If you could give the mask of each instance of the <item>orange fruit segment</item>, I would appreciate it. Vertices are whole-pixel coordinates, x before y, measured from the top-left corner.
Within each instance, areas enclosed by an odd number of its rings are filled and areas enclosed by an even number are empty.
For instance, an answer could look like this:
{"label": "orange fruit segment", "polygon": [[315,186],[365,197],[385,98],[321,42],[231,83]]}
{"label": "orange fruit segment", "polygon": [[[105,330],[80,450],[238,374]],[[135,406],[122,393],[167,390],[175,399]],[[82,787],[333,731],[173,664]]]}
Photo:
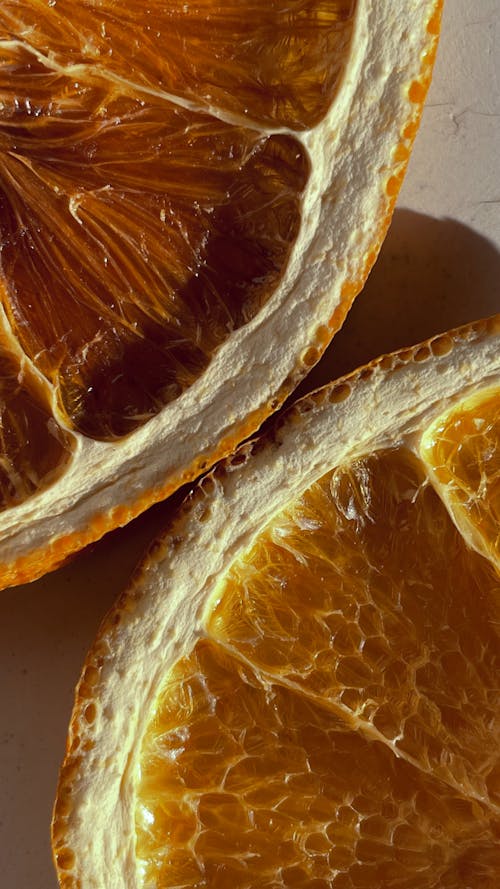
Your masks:
{"label": "orange fruit segment", "polygon": [[136,84],[149,93],[174,94],[179,97],[264,123],[297,129],[308,129],[320,121],[328,111],[342,75],[358,4],[357,0],[280,0],[271,4],[239,0],[223,3],[206,0],[195,4],[174,0],[167,3],[154,0],[145,7],[129,1],[118,6],[114,0],[103,0],[90,16],[87,3],[62,0],[43,9],[33,1],[5,0],[1,21],[6,34],[28,35],[27,42],[33,55],[47,57],[56,69],[72,68],[78,78],[87,68],[117,84]]}
{"label": "orange fruit segment", "polygon": [[495,885],[491,868],[495,851],[494,820],[486,805],[470,799],[395,755],[386,744],[363,734],[356,726],[287,686],[267,680],[211,642],[199,642],[191,657],[179,663],[170,677],[154,721],[146,737],[142,756],[137,825],[140,885],[162,887],[216,886],[221,887],[305,887],[319,889],[383,886],[425,887],[466,885],[482,878],[486,887]]}
{"label": "orange fruit segment", "polygon": [[[98,884],[105,872],[116,883],[137,887],[299,887],[303,889],[348,889],[389,886],[399,889],[495,885],[500,862],[499,651],[500,578],[494,546],[498,529],[482,515],[494,516],[497,468],[492,458],[500,443],[499,318],[381,360],[303,399],[261,438],[243,447],[205,479],[157,544],[104,624],[87,660],[79,686],[54,813],[53,842],[61,887]],[[468,527],[451,505],[460,478],[471,484],[481,476],[481,510],[465,518],[481,528],[482,549],[471,546]],[[113,818],[110,851],[96,834]]]}
{"label": "orange fruit segment", "polygon": [[423,456],[432,469],[434,479],[458,525],[470,543],[483,553],[500,568],[500,401],[497,390],[493,389],[465,403],[453,411],[428,431],[423,443]]}
{"label": "orange fruit segment", "polygon": [[[265,137],[161,101],[145,103],[140,96],[113,96],[114,89],[103,83],[81,86],[57,74],[57,100],[53,80],[40,68],[41,85],[20,134],[17,120],[15,156],[8,152],[3,173],[5,201],[3,268],[9,287],[4,306],[23,351],[54,386],[62,417],[71,428],[94,438],[112,440],[134,430],[190,386],[206,368],[214,351],[229,335],[251,319],[271,295],[281,275],[300,225],[300,197],[307,179],[308,164],[302,148],[290,136]],[[31,58],[23,60],[33,78]],[[52,113],[42,111],[54,103]]]}
{"label": "orange fruit segment", "polygon": [[6,508],[15,506],[55,480],[64,469],[71,456],[73,445],[71,436],[55,423],[50,409],[35,381],[20,371],[17,356],[13,354],[8,345],[0,344],[0,508]]}
{"label": "orange fruit segment", "polygon": [[[300,226],[300,198],[307,179],[308,163],[302,147],[290,137],[261,135],[160,100],[145,102],[140,94],[121,95],[105,81],[80,84],[39,64],[37,90],[23,114],[13,107],[15,152],[7,151],[3,170],[5,242],[2,253],[3,270],[9,285],[4,306],[22,349],[55,388],[62,416],[72,428],[96,439],[112,439],[127,434],[181,394],[203,372],[217,346],[258,312],[278,282]],[[34,77],[32,56],[16,46],[11,60],[17,76],[29,86]],[[10,65],[4,76],[12,78]]]}
{"label": "orange fruit segment", "polygon": [[[265,2],[137,3],[6,0],[0,11],[0,271],[1,331],[17,364],[24,367],[61,440],[71,441],[71,460],[62,455],[58,473],[24,488],[14,514],[5,507],[0,518],[0,561],[3,585],[40,575],[73,551],[132,517],[229,452],[280,404],[319,356],[343,320],[380,248],[410,153],[431,72],[439,28],[440,2],[433,0],[397,11],[388,7],[373,14],[358,0]],[[17,401],[19,427],[29,423]],[[4,457],[15,477],[23,468]]]}
{"label": "orange fruit segment", "polygon": [[499,721],[491,694],[498,668],[498,636],[490,620],[500,592],[498,577],[487,562],[469,551],[432,487],[427,484],[427,474],[408,450],[398,448],[361,459],[322,478],[272,524],[246,556],[232,565],[217,608],[208,620],[208,632],[264,672],[293,685],[312,698],[333,704],[340,714],[352,715],[372,737],[386,741],[395,754],[480,799],[488,796],[485,783],[498,751],[492,726]]}

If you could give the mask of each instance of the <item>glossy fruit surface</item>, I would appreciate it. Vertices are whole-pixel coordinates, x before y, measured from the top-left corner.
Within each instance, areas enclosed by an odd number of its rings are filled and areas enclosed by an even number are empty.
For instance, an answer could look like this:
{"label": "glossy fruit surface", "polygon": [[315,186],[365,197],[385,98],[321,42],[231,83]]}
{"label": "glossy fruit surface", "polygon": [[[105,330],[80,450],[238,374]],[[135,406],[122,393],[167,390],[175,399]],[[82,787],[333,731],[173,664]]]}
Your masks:
{"label": "glossy fruit surface", "polygon": [[2,395],[0,558],[3,585],[33,578],[194,477],[233,448],[279,405],[319,356],[342,321],[376,257],[405,170],[431,72],[439,28],[439,2],[378,5],[367,0],[297,0],[293,2],[163,3],[59,1],[5,0],[0,11],[0,366],[5,367]]}
{"label": "glossy fruit surface", "polygon": [[[143,568],[103,625],[82,673],[55,810],[54,847],[62,887],[124,884],[128,887],[228,886],[356,889],[364,886],[423,887],[496,884],[500,806],[498,743],[498,620],[500,604],[498,545],[500,402],[499,326],[498,317],[386,357],[298,402],[268,434],[243,447],[207,477],[145,561]],[[104,845],[96,826],[113,821]]]}

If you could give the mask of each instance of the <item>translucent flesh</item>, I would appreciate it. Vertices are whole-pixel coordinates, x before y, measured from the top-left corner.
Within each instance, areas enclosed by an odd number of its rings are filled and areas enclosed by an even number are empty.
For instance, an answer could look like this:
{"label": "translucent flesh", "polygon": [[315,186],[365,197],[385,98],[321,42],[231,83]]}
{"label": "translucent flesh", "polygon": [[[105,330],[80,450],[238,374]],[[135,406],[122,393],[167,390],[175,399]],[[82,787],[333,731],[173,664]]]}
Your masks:
{"label": "translucent flesh", "polygon": [[[16,48],[14,54],[15,76],[5,67],[0,92],[10,97],[3,111],[3,138],[6,146],[0,178],[0,223],[3,237],[2,268],[6,283],[5,310],[24,350],[57,388],[63,413],[77,430],[96,438],[113,438],[131,431],[188,387],[206,367],[215,348],[235,329],[253,317],[270,296],[281,276],[300,225],[300,195],[307,178],[307,161],[296,140],[285,136],[265,137],[162,101],[121,94],[102,81],[78,82],[47,70]],[[9,89],[21,89],[28,96],[20,109]]]}
{"label": "translucent flesh", "polygon": [[344,67],[357,1],[353,0],[230,0],[219,2],[209,0],[187,3],[182,0],[151,0],[146,4],[130,0],[99,0],[98,4],[82,0],[59,0],[55,3],[41,3],[37,0],[3,0],[0,15],[0,35],[19,37],[26,45],[50,58],[57,67],[78,66],[77,77],[85,76],[85,70],[103,73],[117,81],[132,82],[145,89],[170,93],[268,124],[296,129],[308,128],[319,122],[329,108]]}
{"label": "translucent flesh", "polygon": [[500,569],[500,392],[496,389],[466,402],[434,425],[426,434],[422,448],[423,457],[430,466],[444,498],[465,536]]}
{"label": "translucent flesh", "polygon": [[[246,554],[238,558],[219,589],[206,621],[206,638],[169,673],[143,743],[136,818],[138,858],[144,887],[257,887],[430,889],[496,886],[500,866],[499,667],[498,611],[500,582],[495,566],[468,547],[428,479],[429,466],[400,446],[370,455],[328,474],[272,521]],[[491,410],[487,426],[489,441],[499,444],[500,428]]]}
{"label": "translucent flesh", "polygon": [[4,306],[11,327],[28,356],[56,389],[61,416],[78,431],[93,438],[111,440],[128,434],[188,388],[205,370],[214,352],[234,330],[254,317],[270,298],[282,276],[300,226],[301,198],[308,176],[308,160],[299,142],[290,135],[270,135],[258,127],[305,129],[318,123],[331,105],[348,57],[356,0],[301,0],[218,3],[134,2],[71,0],[3,0],[0,11],[0,279],[4,284]]}
{"label": "translucent flesh", "polygon": [[65,467],[73,448],[72,439],[56,423],[38,388],[19,372],[18,362],[6,346],[0,345],[0,508],[15,506],[51,482]]}

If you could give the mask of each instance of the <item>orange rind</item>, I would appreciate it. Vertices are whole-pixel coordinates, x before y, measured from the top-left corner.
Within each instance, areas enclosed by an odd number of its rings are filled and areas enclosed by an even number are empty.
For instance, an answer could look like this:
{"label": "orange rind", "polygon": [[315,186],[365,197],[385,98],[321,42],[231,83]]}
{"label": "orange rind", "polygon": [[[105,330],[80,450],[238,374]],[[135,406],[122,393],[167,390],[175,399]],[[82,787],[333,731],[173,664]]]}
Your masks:
{"label": "orange rind", "polygon": [[241,3],[124,3],[65,0],[44,4],[28,0],[4,0],[0,13],[0,183],[2,260],[0,270],[0,362],[4,367],[0,488],[0,579],[3,586],[36,578],[109,530],[124,523],[227,455],[277,408],[323,352],[363,284],[384,238],[416,133],[437,47],[440,1],[302,0],[295,3],[251,3],[242,15]]}
{"label": "orange rind", "polygon": [[498,317],[448,333],[378,360],[298,401],[258,439],[243,445],[202,480],[160,538],[105,621],[88,656],[79,682],[54,812],[53,849],[62,889],[211,886],[247,889],[280,886],[350,889],[367,886],[428,889],[438,886],[496,886],[500,829],[498,672],[500,448],[500,321]]}

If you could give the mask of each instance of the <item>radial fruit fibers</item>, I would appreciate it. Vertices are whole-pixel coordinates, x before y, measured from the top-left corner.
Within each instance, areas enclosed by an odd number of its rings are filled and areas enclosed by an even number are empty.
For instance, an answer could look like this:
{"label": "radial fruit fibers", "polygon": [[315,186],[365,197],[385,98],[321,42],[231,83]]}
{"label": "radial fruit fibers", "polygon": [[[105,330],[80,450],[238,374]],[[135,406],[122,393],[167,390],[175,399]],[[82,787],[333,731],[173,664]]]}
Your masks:
{"label": "radial fruit fibers", "polygon": [[0,560],[2,585],[33,578],[59,563],[67,554],[131,518],[230,451],[278,405],[318,357],[340,324],[376,257],[409,156],[431,72],[439,28],[439,1],[297,0],[290,2],[114,2],[3,0],[0,12],[0,365],[5,368],[2,385]]}
{"label": "radial fruit fibers", "polygon": [[498,535],[500,455],[500,322],[498,318],[439,337],[413,349],[388,356],[298,402],[266,435],[243,447],[200,483],[105,622],[87,660],[78,689],[54,814],[54,853],[62,889],[152,889],[187,887],[255,889],[362,889],[423,889],[496,886],[500,864],[499,658],[500,574]]}

